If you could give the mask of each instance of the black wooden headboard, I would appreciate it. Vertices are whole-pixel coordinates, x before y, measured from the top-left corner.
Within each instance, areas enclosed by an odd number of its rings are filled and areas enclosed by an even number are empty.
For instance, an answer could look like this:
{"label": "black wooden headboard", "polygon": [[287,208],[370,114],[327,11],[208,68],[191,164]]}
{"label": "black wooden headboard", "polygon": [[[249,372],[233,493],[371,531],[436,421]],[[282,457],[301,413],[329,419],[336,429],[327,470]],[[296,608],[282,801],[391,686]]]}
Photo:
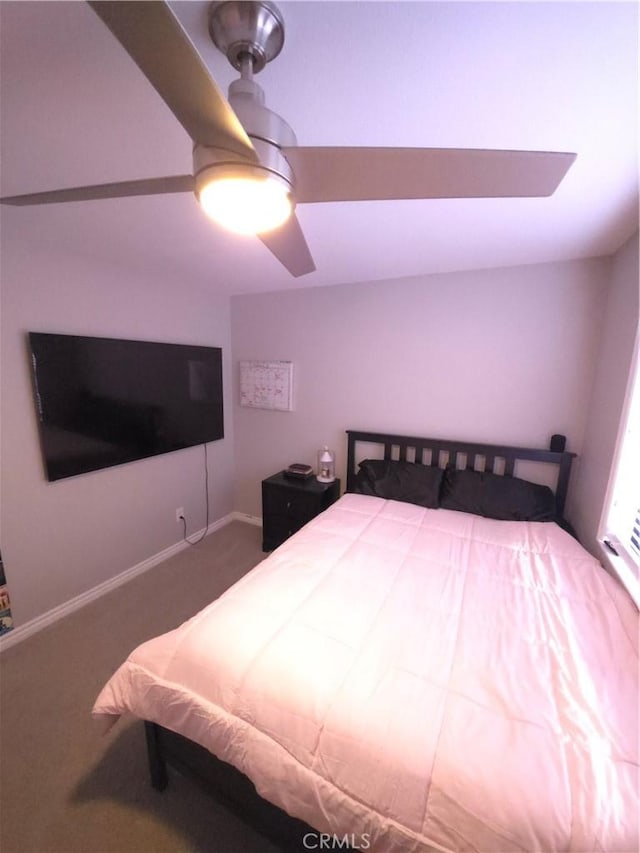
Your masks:
{"label": "black wooden headboard", "polygon": [[[395,459],[433,466],[443,467],[447,465],[497,473],[506,476],[513,476],[515,463],[520,460],[550,463],[558,466],[558,475],[555,490],[557,513],[563,519],[572,461],[576,454],[567,451],[546,450],[441,439],[421,438],[363,431],[347,430],[348,442],[346,492],[353,491],[356,472],[356,443],[361,442],[384,445],[384,459]],[[564,444],[563,437],[557,436],[557,440]]]}

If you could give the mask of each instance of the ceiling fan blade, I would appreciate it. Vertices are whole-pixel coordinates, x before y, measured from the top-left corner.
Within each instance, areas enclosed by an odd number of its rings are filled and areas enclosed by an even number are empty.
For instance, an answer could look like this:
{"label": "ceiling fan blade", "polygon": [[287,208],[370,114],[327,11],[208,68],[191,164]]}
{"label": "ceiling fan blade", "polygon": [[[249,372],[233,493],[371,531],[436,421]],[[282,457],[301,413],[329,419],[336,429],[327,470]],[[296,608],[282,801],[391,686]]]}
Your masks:
{"label": "ceiling fan blade", "polygon": [[285,223],[275,230],[257,235],[263,243],[294,277],[299,277],[315,271],[315,265],[296,215],[293,213]]}
{"label": "ceiling fan blade", "polygon": [[537,197],[552,195],[576,157],[574,153],[471,149],[368,148],[322,147],[287,147],[282,149],[296,176],[296,202],[318,202],[442,198]]}
{"label": "ceiling fan blade", "polygon": [[191,41],[167,3],[154,0],[106,0],[88,0],[89,4],[140,68],[183,126],[193,141],[203,145],[225,149],[257,163],[258,158],[251,142],[235,113],[218,87]]}
{"label": "ceiling fan blade", "polygon": [[25,206],[67,202],[82,201],[149,195],[168,193],[193,192],[195,188],[195,182],[192,175],[182,175],[158,178],[145,179],[56,190],[1,198],[0,203],[15,206]]}

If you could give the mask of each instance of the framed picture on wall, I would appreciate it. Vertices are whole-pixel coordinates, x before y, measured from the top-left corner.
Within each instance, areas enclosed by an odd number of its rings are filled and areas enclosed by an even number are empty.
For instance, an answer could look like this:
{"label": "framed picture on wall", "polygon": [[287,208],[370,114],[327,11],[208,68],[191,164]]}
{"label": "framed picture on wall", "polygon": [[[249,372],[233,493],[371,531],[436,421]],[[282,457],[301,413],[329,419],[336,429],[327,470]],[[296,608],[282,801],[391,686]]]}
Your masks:
{"label": "framed picture on wall", "polygon": [[269,361],[253,360],[240,362],[240,405],[245,407],[285,411],[291,411],[293,407],[293,361]]}

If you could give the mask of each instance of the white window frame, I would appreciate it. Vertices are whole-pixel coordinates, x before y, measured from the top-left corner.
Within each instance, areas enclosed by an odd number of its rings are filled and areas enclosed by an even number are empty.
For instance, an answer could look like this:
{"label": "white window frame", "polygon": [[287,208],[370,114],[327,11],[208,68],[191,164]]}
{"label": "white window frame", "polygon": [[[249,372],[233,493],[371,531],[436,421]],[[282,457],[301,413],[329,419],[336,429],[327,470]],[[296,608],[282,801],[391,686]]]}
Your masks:
{"label": "white window frame", "polygon": [[[634,552],[628,538],[623,533],[626,524],[630,524],[627,533],[631,533],[632,519],[621,523],[617,499],[620,480],[624,478],[628,480],[630,470],[640,471],[640,331],[637,331],[623,408],[617,436],[615,452],[598,532],[598,539],[604,561],[629,592],[636,605],[640,610],[640,556]],[[640,495],[640,483],[636,487]]]}

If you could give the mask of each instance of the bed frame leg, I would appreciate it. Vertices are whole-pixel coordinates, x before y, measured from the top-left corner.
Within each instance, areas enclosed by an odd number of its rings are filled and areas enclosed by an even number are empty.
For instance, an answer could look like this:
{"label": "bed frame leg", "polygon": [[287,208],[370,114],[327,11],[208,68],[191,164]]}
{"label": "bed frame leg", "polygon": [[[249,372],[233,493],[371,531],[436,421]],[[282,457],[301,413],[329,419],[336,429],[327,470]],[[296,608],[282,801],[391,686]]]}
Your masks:
{"label": "bed frame leg", "polygon": [[161,792],[165,790],[168,784],[168,778],[166,764],[162,755],[156,724],[148,721],[144,721],[147,747],[149,769],[151,782],[153,788]]}

